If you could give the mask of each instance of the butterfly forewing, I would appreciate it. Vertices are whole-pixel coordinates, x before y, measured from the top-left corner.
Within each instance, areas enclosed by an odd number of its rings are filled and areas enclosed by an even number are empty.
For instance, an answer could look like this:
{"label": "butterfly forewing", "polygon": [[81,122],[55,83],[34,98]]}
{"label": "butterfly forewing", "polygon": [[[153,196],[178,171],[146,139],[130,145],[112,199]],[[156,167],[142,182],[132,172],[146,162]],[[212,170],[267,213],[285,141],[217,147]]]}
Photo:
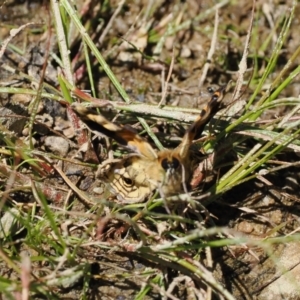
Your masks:
{"label": "butterfly forewing", "polygon": [[128,126],[121,126],[111,122],[103,116],[99,114],[94,110],[78,103],[73,103],[72,108],[91,131],[97,134],[101,134],[111,138],[118,142],[118,143],[131,149],[131,150],[151,159],[158,157],[156,152],[149,143],[148,143],[136,133],[133,129]]}
{"label": "butterfly forewing", "polygon": [[224,86],[215,91],[207,105],[203,108],[201,112],[193,124],[189,127],[184,136],[181,143],[176,149],[181,157],[184,158],[188,156],[190,147],[194,139],[196,139],[200,137],[206,125],[219,110],[223,108],[222,102],[227,86]]}

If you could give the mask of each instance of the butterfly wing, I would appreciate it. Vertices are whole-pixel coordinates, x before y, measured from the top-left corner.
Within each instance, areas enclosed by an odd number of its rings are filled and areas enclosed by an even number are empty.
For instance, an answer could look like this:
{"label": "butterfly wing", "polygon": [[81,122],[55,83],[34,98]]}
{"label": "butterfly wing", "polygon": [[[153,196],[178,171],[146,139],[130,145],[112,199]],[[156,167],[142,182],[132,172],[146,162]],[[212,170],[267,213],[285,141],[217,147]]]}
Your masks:
{"label": "butterfly wing", "polygon": [[195,121],[188,129],[185,134],[179,146],[175,150],[183,160],[189,155],[189,150],[191,145],[194,140],[200,137],[205,127],[216,113],[223,108],[222,101],[224,97],[227,87],[227,85],[220,88],[214,92],[208,104],[204,107]]}
{"label": "butterfly wing", "polygon": [[127,126],[121,126],[111,122],[103,116],[99,114],[94,110],[83,105],[78,103],[73,103],[72,106],[73,109],[80,118],[87,126],[89,129],[95,133],[102,134],[115,140],[120,144],[129,148],[133,151],[149,159],[153,159],[157,158],[157,154],[150,144],[141,137],[131,128]]}

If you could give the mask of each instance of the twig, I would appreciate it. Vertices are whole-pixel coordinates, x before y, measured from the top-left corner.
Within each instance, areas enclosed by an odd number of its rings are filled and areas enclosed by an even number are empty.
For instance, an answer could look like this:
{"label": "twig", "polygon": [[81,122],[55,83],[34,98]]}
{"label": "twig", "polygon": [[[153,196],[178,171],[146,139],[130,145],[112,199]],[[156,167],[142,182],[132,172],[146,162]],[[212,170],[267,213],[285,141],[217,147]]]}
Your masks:
{"label": "twig", "polygon": [[65,75],[68,81],[74,86],[74,82],[73,78],[71,65],[69,57],[69,50],[66,42],[66,38],[64,28],[61,17],[60,12],[60,2],[55,0],[51,0],[53,15],[54,13],[54,20],[56,27],[56,32],[61,56],[64,68]]}
{"label": "twig", "polygon": [[125,2],[125,0],[121,0],[117,8],[110,19],[106,27],[103,31],[99,39],[99,43],[102,44],[104,39],[112,25],[114,20],[115,20],[116,17],[119,13],[123,6]]}
{"label": "twig", "polygon": [[208,71],[211,64],[211,61],[216,48],[217,40],[217,34],[219,22],[219,19],[218,8],[216,8],[215,13],[214,31],[213,33],[210,50],[209,51],[208,53],[206,62],[203,68],[202,74],[198,85],[199,89],[201,88],[204,82]]}
{"label": "twig", "polygon": [[10,32],[10,36],[2,42],[2,46],[0,50],[0,61],[9,43],[20,31],[29,26],[37,23],[31,22],[26,24],[25,24],[16,29],[11,29]]}
{"label": "twig", "polygon": [[244,49],[242,58],[239,65],[239,69],[237,73],[238,77],[233,95],[233,101],[239,99],[244,79],[244,74],[247,70],[247,60],[249,49],[250,42],[253,24],[256,1],[257,0],[253,0],[252,10],[250,20],[250,24],[248,30]]}
{"label": "twig", "polygon": [[[175,54],[174,51],[174,47],[173,47],[171,63],[170,66],[167,78],[165,82],[163,81],[164,79],[163,77],[162,80],[164,84],[162,87],[163,89],[163,91],[161,99],[158,105],[158,107],[161,107],[165,100],[168,88],[168,84],[171,77],[174,65],[174,58]],[[164,71],[164,68],[163,69]]]}
{"label": "twig", "polygon": [[153,105],[143,104],[136,103],[126,104],[122,102],[116,102],[105,99],[100,99],[94,98],[78,89],[79,88],[74,88],[72,91],[77,97],[85,101],[90,102],[87,106],[96,107],[112,107],[115,109],[124,111],[133,112],[136,114],[149,115],[157,117],[167,118],[177,120],[181,122],[191,122],[195,121],[196,116],[194,115],[199,115],[201,112],[201,110],[197,109],[170,106],[163,106],[163,109]]}

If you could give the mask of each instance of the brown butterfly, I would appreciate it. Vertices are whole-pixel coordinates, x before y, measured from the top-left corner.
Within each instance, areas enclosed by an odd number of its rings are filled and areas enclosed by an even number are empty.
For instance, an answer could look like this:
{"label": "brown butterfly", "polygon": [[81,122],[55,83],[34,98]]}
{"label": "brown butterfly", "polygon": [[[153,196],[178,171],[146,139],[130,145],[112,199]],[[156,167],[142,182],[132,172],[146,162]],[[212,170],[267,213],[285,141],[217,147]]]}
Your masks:
{"label": "brown butterfly", "polygon": [[198,139],[201,135],[205,126],[211,119],[222,107],[222,102],[227,86],[223,86],[213,93],[209,102],[186,132],[180,144],[174,149],[166,149],[162,151],[155,151],[149,143],[142,138],[131,128],[113,123],[108,120],[94,110],[78,103],[73,103],[72,107],[76,113],[89,129],[112,138],[120,144],[128,147],[135,153],[121,159],[113,162],[105,167],[100,165],[96,176],[107,184],[108,188],[112,194],[116,195],[117,199],[124,203],[134,203],[141,202],[155,190],[158,189],[162,197],[179,194],[187,190],[188,184],[193,172],[193,161],[191,157],[190,148],[194,139]]}

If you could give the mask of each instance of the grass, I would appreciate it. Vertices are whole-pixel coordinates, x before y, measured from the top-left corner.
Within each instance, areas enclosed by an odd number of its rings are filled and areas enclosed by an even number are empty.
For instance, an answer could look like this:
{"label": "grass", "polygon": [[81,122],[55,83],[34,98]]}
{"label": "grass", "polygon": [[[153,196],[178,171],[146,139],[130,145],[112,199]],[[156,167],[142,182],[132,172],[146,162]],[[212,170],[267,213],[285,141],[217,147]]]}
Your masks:
{"label": "grass", "polygon": [[[45,61],[39,80],[23,72],[18,73],[19,78],[37,84],[37,90],[30,87],[0,87],[0,93],[33,95],[30,116],[26,117],[29,130],[28,141],[15,136],[6,127],[1,126],[1,141],[4,146],[0,150],[2,161],[0,168],[2,186],[0,207],[2,212],[1,224],[2,228],[0,253],[4,272],[0,274],[0,292],[10,299],[24,299],[33,298],[60,299],[68,293],[82,299],[89,299],[97,292],[104,298],[103,285],[120,285],[125,290],[131,287],[130,297],[136,299],[155,297],[176,299],[209,297],[214,294],[229,300],[236,297],[212,274],[214,248],[231,250],[238,248],[256,257],[256,253],[252,249],[261,248],[267,255],[275,244],[282,244],[299,241],[299,235],[291,231],[291,235],[282,233],[285,223],[272,227],[263,238],[255,238],[244,235],[239,235],[232,229],[216,225],[206,205],[225,199],[228,192],[241,185],[256,180],[268,182],[266,175],[275,174],[285,168],[289,168],[295,163],[280,158],[289,151],[299,151],[299,135],[297,111],[300,98],[280,96],[299,74],[300,68],[295,66],[300,48],[295,51],[279,71],[277,65],[291,30],[296,2],[291,10],[279,19],[265,43],[258,50],[250,41],[249,45],[254,67],[252,77],[248,78],[245,70],[241,72],[240,82],[249,84],[253,91],[243,108],[227,120],[226,113],[241,101],[241,90],[223,114],[218,116],[215,128],[219,129],[218,123],[222,125],[215,138],[205,142],[202,147],[208,153],[216,149],[216,153],[221,153],[219,165],[225,164],[227,168],[218,168],[219,176],[210,187],[204,191],[204,198],[201,192],[197,196],[182,195],[175,198],[172,205],[167,205],[171,213],[166,212],[166,201],[156,195],[144,203],[121,205],[105,199],[94,201],[93,197],[80,190],[55,162],[69,160],[37,148],[34,143],[36,118],[39,105],[45,97],[65,105],[75,100],[74,94],[85,100],[96,101],[78,90],[75,83],[73,66],[69,54],[72,38],[76,38],[83,50],[82,58],[93,97],[97,98],[97,84],[94,80],[95,60],[98,68],[107,75],[117,92],[113,91],[108,103],[121,112],[120,120],[130,113],[160,150],[162,146],[154,131],[153,116],[167,116],[173,125],[183,116],[188,117],[190,113],[172,110],[168,115],[168,106],[151,110],[145,103],[144,110],[137,114],[137,107],[119,82],[110,65],[112,54],[105,56],[98,48],[89,29],[90,22],[82,23],[82,19],[68,0],[50,1],[54,24],[48,21],[46,59],[54,55],[50,51],[51,29],[55,26],[60,56],[57,61],[64,71],[58,78],[59,87],[44,82],[47,66]],[[151,21],[159,11],[142,10],[135,28],[130,28],[131,33],[144,32],[153,43],[152,49],[164,49],[165,40],[190,27],[191,20],[181,21],[180,10],[176,13],[177,21],[162,30],[154,29]],[[67,114],[78,134],[74,139],[79,148],[90,139],[68,107]],[[285,116],[262,122],[261,116],[277,108],[291,106],[287,117],[295,122],[290,124]],[[257,40],[259,26],[255,21],[263,12],[255,12],[253,30],[248,32],[252,40]],[[65,185],[57,187],[46,181],[54,175],[63,179]],[[213,15],[214,11],[210,8],[195,18],[194,23]],[[254,208],[247,208],[240,205],[238,209],[261,216]],[[271,52],[272,35],[276,31],[279,36]],[[107,0],[99,10],[109,11],[111,3]],[[88,205],[88,209],[82,207],[70,198],[77,199]],[[157,58],[146,53],[147,59],[158,62]],[[124,101],[124,105],[114,101],[118,96]],[[266,63],[264,67],[258,63],[261,56]],[[9,65],[3,64],[1,68],[11,72]],[[234,5],[223,0],[219,5]],[[95,164],[84,164],[95,170]],[[130,33],[124,43],[130,43]],[[7,276],[9,271],[15,276]],[[227,155],[233,159],[228,162]]]}

